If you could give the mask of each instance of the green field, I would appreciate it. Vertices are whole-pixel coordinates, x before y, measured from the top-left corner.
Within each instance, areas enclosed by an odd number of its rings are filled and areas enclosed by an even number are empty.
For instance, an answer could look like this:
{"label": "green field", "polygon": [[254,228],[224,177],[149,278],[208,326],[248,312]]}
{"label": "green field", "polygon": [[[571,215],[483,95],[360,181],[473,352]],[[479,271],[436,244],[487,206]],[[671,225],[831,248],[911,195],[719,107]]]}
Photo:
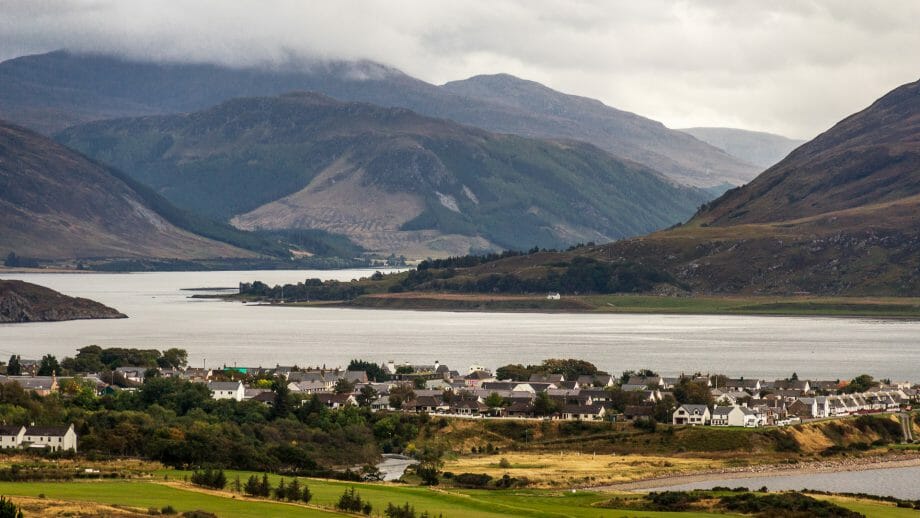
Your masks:
{"label": "green field", "polygon": [[[486,518],[512,516],[535,517],[645,517],[668,516],[697,517],[726,515],[702,513],[673,513],[604,509],[593,506],[597,503],[609,499],[613,494],[583,491],[506,490],[502,491],[466,490],[447,490],[377,484],[363,484],[303,479],[314,494],[313,508],[300,505],[238,499],[228,492],[211,494],[151,481],[57,482],[28,483],[24,482],[0,482],[0,495],[36,497],[42,494],[53,500],[94,502],[139,508],[161,508],[169,504],[180,512],[198,509],[212,512],[222,517],[317,517],[342,515],[329,509],[347,487],[356,487],[361,497],[371,501],[377,514],[390,502],[397,504],[409,503],[420,513],[425,510],[434,516]],[[828,497],[840,504],[873,517],[901,517],[916,516],[916,511],[896,508],[888,504]],[[188,473],[178,472],[160,472],[158,476],[168,475],[173,480]],[[244,481],[250,473],[228,472],[231,481],[238,473]],[[280,477],[272,476],[275,485]]]}
{"label": "green field", "polygon": [[563,296],[561,300],[546,300],[544,296],[527,296],[475,294],[448,294],[416,292],[392,295],[382,294],[361,297],[341,305],[373,309],[399,309],[467,311],[628,313],[766,315],[907,318],[920,318],[920,298],[817,297],[807,296],[784,297],[766,296],[680,296],[634,295],[601,295]]}

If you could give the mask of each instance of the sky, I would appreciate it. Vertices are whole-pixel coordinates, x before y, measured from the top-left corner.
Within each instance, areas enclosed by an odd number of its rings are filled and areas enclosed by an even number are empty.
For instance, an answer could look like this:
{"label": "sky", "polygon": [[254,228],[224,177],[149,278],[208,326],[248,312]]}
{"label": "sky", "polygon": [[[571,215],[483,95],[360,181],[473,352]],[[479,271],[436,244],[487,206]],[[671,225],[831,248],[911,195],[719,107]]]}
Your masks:
{"label": "sky", "polygon": [[915,0],[829,1],[792,0],[604,1],[490,0],[486,1],[392,0],[374,2],[283,0],[0,0],[0,60],[59,49],[111,53],[138,59],[217,63],[235,66],[276,65],[298,59],[370,59],[394,66],[413,76],[438,84],[475,75],[505,72],[540,82],[558,90],[599,99],[607,104],[658,120],[670,127],[721,126],[773,132],[795,138],[809,139],[897,86],[920,78],[920,2]]}

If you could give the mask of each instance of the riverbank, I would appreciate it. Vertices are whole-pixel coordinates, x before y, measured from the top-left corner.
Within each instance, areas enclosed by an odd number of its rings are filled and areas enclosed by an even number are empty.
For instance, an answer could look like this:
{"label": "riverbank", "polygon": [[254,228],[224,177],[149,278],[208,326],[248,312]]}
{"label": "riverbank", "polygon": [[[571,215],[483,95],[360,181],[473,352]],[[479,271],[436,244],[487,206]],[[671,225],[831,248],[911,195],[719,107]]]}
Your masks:
{"label": "riverbank", "polygon": [[814,462],[794,464],[779,464],[717,469],[689,475],[672,475],[631,482],[592,487],[586,488],[599,491],[644,491],[661,489],[688,484],[732,480],[742,480],[748,478],[758,478],[827,473],[847,472],[916,467],[920,467],[920,453],[887,455],[883,457],[865,457],[843,458]]}

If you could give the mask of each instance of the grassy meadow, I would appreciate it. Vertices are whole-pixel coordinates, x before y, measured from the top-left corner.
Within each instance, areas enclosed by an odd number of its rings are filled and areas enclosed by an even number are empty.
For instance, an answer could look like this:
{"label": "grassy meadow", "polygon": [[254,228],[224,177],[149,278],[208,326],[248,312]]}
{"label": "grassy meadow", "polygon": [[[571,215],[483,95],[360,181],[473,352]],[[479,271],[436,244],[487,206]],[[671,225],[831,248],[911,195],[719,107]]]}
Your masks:
{"label": "grassy meadow", "polygon": [[[402,504],[408,502],[419,513],[426,511],[433,516],[483,518],[515,516],[530,517],[643,517],[676,516],[686,517],[725,516],[717,513],[695,512],[682,513],[608,509],[596,507],[616,494],[590,491],[518,490],[464,490],[412,487],[389,484],[350,483],[310,479],[303,479],[314,494],[314,499],[309,506],[251,499],[226,491],[202,490],[181,482],[158,480],[128,480],[93,482],[0,482],[0,493],[11,497],[30,510],[29,516],[58,516],[69,508],[72,516],[80,509],[110,516],[142,516],[150,509],[160,509],[169,505],[178,511],[205,510],[221,517],[264,518],[346,516],[331,509],[339,496],[347,487],[355,487],[360,495],[371,502],[375,509],[372,515],[379,515],[388,502]],[[893,518],[915,516],[916,511],[897,508],[891,504],[843,497],[821,497],[872,517]],[[181,479],[182,472],[160,472],[158,477],[169,474],[171,479]],[[230,479],[238,474],[243,478],[250,474],[243,472],[231,472]],[[620,493],[620,497],[629,500],[633,496]],[[273,477],[274,484],[280,477]]]}

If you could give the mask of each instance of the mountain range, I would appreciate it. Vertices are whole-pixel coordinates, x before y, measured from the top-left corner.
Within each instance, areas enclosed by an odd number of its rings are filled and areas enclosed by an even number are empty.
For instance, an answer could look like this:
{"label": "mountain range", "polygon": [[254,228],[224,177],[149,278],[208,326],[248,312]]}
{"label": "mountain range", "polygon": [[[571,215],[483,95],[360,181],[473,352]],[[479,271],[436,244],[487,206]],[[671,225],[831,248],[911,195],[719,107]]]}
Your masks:
{"label": "mountain range", "polygon": [[672,277],[679,288],[702,293],[787,294],[806,293],[850,295],[915,295],[920,292],[920,81],[898,87],[865,109],[850,116],[796,150],[747,185],[729,191],[706,205],[686,224],[641,237],[564,253],[511,258],[467,271],[467,276],[490,275],[499,272],[530,276],[549,275],[557,266],[581,257],[617,264],[640,264]]}
{"label": "mountain range", "polygon": [[[5,255],[12,251],[21,256],[49,259],[71,259],[148,257],[184,259],[207,258],[238,258],[255,257],[257,253],[241,247],[258,244],[259,240],[226,225],[217,224],[178,210],[152,191],[112,169],[56,143],[50,139],[21,127],[0,121],[0,251]],[[222,236],[240,247],[202,235]]]}
{"label": "mountain range", "polygon": [[607,106],[596,100],[561,93],[534,82],[503,74],[475,77],[438,86],[410,77],[399,70],[369,61],[295,62],[272,68],[233,68],[207,64],[145,63],[109,56],[58,52],[22,57],[0,63],[0,112],[4,118],[49,135],[70,126],[99,119],[197,111],[236,97],[271,96],[293,91],[315,91],[340,100],[366,102],[386,107],[404,107],[423,115],[450,120],[494,132],[549,139],[570,139],[588,142],[620,158],[633,160],[665,175],[678,183],[706,188],[745,184],[763,169],[680,131],[668,129],[662,123]]}
{"label": "mountain range", "polygon": [[293,93],[280,96],[234,99],[205,110],[188,114],[126,118],[85,123],[56,134],[59,142],[124,171],[180,207],[233,223],[240,228],[269,230],[314,228],[347,235],[369,250],[419,257],[465,254],[472,250],[565,246],[576,242],[605,241],[642,234],[683,220],[712,195],[697,189],[677,186],[653,170],[631,161],[618,159],[590,144],[568,140],[543,140],[490,132],[420,115],[403,108],[386,108],[365,103],[343,102],[316,93]]}

